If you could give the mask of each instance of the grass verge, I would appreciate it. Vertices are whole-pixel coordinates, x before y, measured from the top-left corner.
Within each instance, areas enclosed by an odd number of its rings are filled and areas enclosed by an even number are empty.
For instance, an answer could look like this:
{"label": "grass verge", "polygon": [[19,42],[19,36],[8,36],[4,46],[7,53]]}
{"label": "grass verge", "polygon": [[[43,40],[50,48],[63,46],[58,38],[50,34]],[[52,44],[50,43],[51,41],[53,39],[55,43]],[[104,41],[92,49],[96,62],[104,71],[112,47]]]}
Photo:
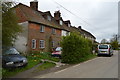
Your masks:
{"label": "grass verge", "polygon": [[82,57],[80,62],[83,62],[97,57],[96,54],[90,54],[88,55],[83,58]]}
{"label": "grass verge", "polygon": [[46,62],[48,61],[44,62],[45,63],[37,67],[36,68],[33,72],[33,73],[36,72],[42,71],[49,68],[53,67],[57,64],[50,62]]}

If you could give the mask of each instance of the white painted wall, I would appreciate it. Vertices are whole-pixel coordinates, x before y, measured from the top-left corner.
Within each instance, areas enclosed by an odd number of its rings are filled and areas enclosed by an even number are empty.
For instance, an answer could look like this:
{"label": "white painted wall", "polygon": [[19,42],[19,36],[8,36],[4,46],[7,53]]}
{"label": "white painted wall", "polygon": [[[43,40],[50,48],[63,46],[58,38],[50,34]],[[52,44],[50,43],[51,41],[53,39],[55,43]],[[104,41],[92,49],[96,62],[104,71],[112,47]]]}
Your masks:
{"label": "white painted wall", "polygon": [[18,38],[17,39],[15,43],[15,48],[19,51],[25,53],[26,53],[27,49],[27,38],[20,35],[16,37]]}
{"label": "white painted wall", "polygon": [[20,24],[22,28],[22,32],[18,35],[16,40],[14,44],[14,47],[19,51],[23,53],[26,53],[27,51],[27,47],[28,33],[28,22],[22,22],[24,23],[19,23],[19,26]]}

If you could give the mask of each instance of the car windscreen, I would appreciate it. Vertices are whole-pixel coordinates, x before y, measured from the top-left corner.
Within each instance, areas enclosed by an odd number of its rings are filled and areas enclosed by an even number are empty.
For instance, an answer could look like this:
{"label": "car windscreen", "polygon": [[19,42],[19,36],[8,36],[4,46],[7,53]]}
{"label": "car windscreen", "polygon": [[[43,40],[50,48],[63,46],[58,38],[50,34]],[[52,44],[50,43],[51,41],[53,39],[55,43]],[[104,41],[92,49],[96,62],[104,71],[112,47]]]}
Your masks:
{"label": "car windscreen", "polygon": [[57,47],[55,51],[61,51],[61,47]]}
{"label": "car windscreen", "polygon": [[108,45],[101,45],[100,44],[99,49],[108,49]]}
{"label": "car windscreen", "polygon": [[9,54],[7,55],[12,54],[19,54],[19,53],[15,48],[11,48],[11,49],[6,50],[4,54]]}

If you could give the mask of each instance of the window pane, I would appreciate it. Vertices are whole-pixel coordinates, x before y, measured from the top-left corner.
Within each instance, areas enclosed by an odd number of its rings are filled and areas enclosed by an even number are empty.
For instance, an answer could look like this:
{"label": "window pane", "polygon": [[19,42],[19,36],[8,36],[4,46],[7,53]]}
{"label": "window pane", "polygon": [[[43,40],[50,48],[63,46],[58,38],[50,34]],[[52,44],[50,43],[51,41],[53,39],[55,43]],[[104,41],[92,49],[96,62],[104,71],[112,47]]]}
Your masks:
{"label": "window pane", "polygon": [[108,46],[106,45],[101,45],[100,44],[99,49],[108,49]]}
{"label": "window pane", "polygon": [[40,40],[40,48],[44,48],[44,40]]}
{"label": "window pane", "polygon": [[51,18],[48,14],[47,18],[50,22],[51,20]]}
{"label": "window pane", "polygon": [[56,33],[56,29],[52,28],[52,34],[55,34]]}
{"label": "window pane", "polygon": [[55,41],[52,41],[52,47],[56,46],[55,45]]}
{"label": "window pane", "polygon": [[63,24],[61,19],[60,21],[60,25],[62,25]]}
{"label": "window pane", "polygon": [[44,26],[42,24],[40,27],[40,32],[44,32]]}
{"label": "window pane", "polygon": [[35,49],[36,47],[36,40],[34,38],[32,41],[32,48]]}

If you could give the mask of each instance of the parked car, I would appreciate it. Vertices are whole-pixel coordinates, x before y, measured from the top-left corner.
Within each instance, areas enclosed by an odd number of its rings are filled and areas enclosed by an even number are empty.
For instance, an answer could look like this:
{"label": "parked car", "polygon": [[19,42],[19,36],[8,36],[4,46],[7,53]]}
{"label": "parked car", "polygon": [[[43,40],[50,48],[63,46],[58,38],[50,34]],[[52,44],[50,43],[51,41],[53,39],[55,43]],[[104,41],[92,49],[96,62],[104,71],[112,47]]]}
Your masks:
{"label": "parked car", "polygon": [[15,67],[26,66],[28,63],[27,58],[21,55],[20,54],[16,49],[12,47],[13,48],[9,48],[9,49],[3,51],[2,54],[3,52],[2,57],[2,67],[5,68],[11,68]]}
{"label": "parked car", "polygon": [[113,54],[113,50],[110,44],[101,44],[99,45],[98,46],[98,56],[101,55],[107,55],[112,56]]}
{"label": "parked car", "polygon": [[62,48],[60,47],[59,47],[55,48],[55,49],[52,53],[53,58],[54,57],[58,57],[61,58]]}

